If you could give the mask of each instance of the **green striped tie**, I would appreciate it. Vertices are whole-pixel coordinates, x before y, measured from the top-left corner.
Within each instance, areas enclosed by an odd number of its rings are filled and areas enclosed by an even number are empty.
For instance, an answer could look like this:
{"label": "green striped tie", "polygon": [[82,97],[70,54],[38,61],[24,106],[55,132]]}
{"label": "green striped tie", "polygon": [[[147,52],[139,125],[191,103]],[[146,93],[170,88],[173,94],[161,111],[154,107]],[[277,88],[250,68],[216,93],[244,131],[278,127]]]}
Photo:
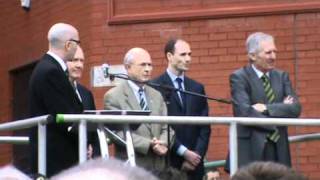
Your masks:
{"label": "green striped tie", "polygon": [[269,103],[270,103],[274,102],[275,98],[275,95],[270,83],[270,82],[266,74],[264,74],[261,78],[263,82],[264,89],[268,102]]}

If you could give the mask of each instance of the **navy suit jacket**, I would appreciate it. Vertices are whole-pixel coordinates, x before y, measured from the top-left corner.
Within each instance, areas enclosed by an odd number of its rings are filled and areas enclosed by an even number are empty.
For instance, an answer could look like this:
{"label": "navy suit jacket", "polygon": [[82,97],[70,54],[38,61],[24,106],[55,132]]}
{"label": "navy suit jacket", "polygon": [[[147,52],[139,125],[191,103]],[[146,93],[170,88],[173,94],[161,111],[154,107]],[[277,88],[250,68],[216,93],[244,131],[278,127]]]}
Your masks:
{"label": "navy suit jacket", "polygon": [[[181,144],[185,146],[189,149],[196,152],[203,158],[207,152],[210,135],[211,132],[210,125],[189,125],[171,125],[176,134],[175,142],[172,149],[171,154],[171,159],[170,161],[173,166],[177,168],[181,168],[184,158],[176,154],[177,149]],[[204,98],[186,94],[185,97],[185,111],[181,105],[179,98],[176,92],[171,91],[171,92],[166,91],[165,89],[157,88],[161,93],[167,103],[168,115],[171,116],[208,116],[208,104],[206,99]],[[206,94],[203,85],[185,76],[184,80],[184,84],[185,90],[202,94]],[[157,78],[152,81],[159,84],[170,86],[174,87],[174,86],[167,72],[166,72]],[[201,162],[198,169],[202,175],[203,173],[203,163]]]}
{"label": "navy suit jacket", "polygon": [[[45,54],[38,63],[32,73],[29,84],[29,111],[31,117],[49,114],[54,116],[59,113],[69,114],[70,113],[81,113],[83,108],[81,103],[78,98],[65,73],[60,65],[54,58],[47,54]],[[58,124],[52,123],[47,125],[47,176],[50,176],[77,163],[78,159],[78,138],[76,134],[68,132],[67,129],[70,124]],[[37,127],[31,129],[30,135],[31,155],[31,160],[32,164],[31,169],[32,173],[37,173]]]}

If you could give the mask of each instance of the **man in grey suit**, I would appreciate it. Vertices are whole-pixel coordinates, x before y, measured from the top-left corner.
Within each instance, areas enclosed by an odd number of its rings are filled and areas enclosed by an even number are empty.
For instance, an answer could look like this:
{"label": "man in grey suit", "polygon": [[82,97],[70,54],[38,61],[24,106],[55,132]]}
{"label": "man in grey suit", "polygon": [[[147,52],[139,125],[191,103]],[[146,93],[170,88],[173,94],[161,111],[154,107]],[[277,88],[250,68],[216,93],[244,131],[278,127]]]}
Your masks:
{"label": "man in grey suit", "polygon": [[[233,101],[233,114],[237,117],[282,118],[296,118],[300,115],[301,107],[297,97],[292,87],[288,73],[274,68],[276,57],[276,48],[273,36],[260,32],[250,34],[246,42],[249,60],[249,64],[246,66],[237,70],[231,74],[230,79],[231,93]],[[291,167],[290,149],[289,148],[287,126],[261,126],[251,125],[253,126],[238,125],[238,162],[239,168],[254,161],[272,161],[277,162]]]}
{"label": "man in grey suit", "polygon": [[[124,65],[130,79],[140,82],[126,81],[111,89],[104,95],[104,107],[108,110],[151,110],[151,115],[167,115],[166,105],[160,93],[156,90],[143,83],[151,79],[152,65],[151,57],[148,52],[141,48],[131,48],[126,54],[124,58]],[[136,153],[136,161],[137,165],[149,170],[161,171],[165,166],[165,156],[168,151],[168,138],[167,125],[161,124],[154,124],[148,123],[146,124],[141,124],[136,130],[132,131],[133,142]],[[118,158],[125,160],[126,156],[124,145],[115,143],[116,152],[115,153]],[[123,132],[118,132],[118,135],[123,136]],[[169,134],[172,136],[174,132],[172,130]]]}

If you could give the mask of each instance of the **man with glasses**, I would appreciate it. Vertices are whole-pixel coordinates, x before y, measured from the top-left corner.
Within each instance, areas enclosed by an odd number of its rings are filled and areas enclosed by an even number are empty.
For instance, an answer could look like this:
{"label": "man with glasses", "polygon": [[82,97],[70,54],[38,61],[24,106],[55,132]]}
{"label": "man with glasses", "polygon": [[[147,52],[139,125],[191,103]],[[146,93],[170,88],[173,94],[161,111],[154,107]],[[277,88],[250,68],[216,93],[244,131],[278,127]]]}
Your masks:
{"label": "man with glasses", "polygon": [[[49,114],[55,118],[55,115],[59,113],[65,114],[72,113],[81,113],[83,108],[82,104],[68,79],[68,72],[66,64],[67,61],[72,60],[80,42],[79,39],[79,34],[76,28],[69,24],[61,23],[57,23],[51,27],[48,33],[49,49],[47,53],[40,59],[31,76],[29,84],[29,106],[30,116],[32,117]],[[78,157],[78,140],[76,134],[68,132],[68,128],[71,124],[58,124],[52,123],[47,125],[47,175],[48,177],[77,163]],[[31,173],[36,173],[38,168],[37,163],[37,148],[38,144],[37,140],[38,136],[37,131],[37,127],[33,127],[30,133],[31,149]]]}
{"label": "man with glasses", "polygon": [[[163,99],[160,93],[154,89],[143,83],[151,79],[152,65],[151,57],[148,52],[141,48],[131,48],[126,54],[124,58],[124,65],[129,78],[133,80],[126,81],[108,91],[104,96],[104,107],[108,110],[150,110],[152,115],[167,115],[167,110]],[[167,125],[163,124],[143,123],[137,129],[132,131],[133,143],[135,151],[137,165],[151,171],[162,171],[165,167],[165,156],[168,151],[168,140]],[[116,142],[115,145],[116,151],[115,153],[118,158],[122,159],[126,159],[125,145]],[[124,137],[122,131],[117,134],[122,137]],[[169,133],[173,137],[173,131]]]}

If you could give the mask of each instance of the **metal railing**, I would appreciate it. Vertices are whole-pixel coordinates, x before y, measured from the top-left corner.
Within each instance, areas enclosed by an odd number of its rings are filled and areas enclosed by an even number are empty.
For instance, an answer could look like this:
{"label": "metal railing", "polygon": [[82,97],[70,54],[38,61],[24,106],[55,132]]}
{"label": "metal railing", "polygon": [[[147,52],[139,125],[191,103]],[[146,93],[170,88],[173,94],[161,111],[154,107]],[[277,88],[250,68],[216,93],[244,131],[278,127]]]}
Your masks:
{"label": "metal railing", "polygon": [[[0,124],[0,131],[6,131],[19,130],[28,128],[36,126],[38,126],[38,135],[39,133],[38,140],[38,172],[45,175],[46,173],[46,124],[48,123],[50,115],[45,115],[43,116],[42,116],[20,120]],[[22,141],[26,138],[21,138],[23,139],[17,140],[18,141]]]}
{"label": "metal railing", "polygon": [[[257,118],[235,117],[206,117],[184,116],[142,116],[130,115],[126,116],[114,115],[96,115],[74,114],[61,114],[57,116],[57,123],[71,122],[75,122],[79,123],[79,163],[86,161],[87,135],[87,128],[86,126],[87,122],[92,122],[100,124],[106,124],[110,123],[115,124],[142,123],[178,124],[222,124],[229,125],[229,149],[237,149],[237,131],[236,126],[237,124],[252,125],[280,125],[289,126],[293,125],[304,126],[320,126],[320,119],[302,119],[280,118]],[[38,125],[38,148],[38,172],[45,175],[46,173],[46,125],[50,116],[46,115],[37,117],[0,124],[0,131],[7,131],[23,129]],[[290,137],[290,141],[295,142],[318,139],[320,137],[320,133],[309,135],[302,135]],[[234,174],[237,169],[237,151],[230,151],[230,169],[231,175]],[[11,143],[15,141],[18,143],[27,141],[27,139],[13,139],[9,140],[8,137],[4,137],[3,141],[9,141]],[[220,166],[226,161],[222,160],[217,163],[206,162],[208,166],[213,166],[217,165]]]}
{"label": "metal railing", "polygon": [[28,144],[29,142],[29,137],[23,136],[0,136],[0,144],[6,143],[13,144],[18,144],[16,145],[24,144]]}
{"label": "metal railing", "polygon": [[[136,116],[132,115],[128,116],[110,115],[91,115],[69,114],[64,115],[60,114],[57,119],[57,123],[70,122],[78,122],[80,127],[84,127],[85,122],[104,123],[122,124],[131,123],[148,123],[171,124],[224,124],[229,125],[229,149],[237,149],[237,124],[250,125],[266,125],[289,126],[293,125],[304,126],[319,126],[320,124],[319,119],[304,119],[282,118],[259,118],[237,117],[206,117],[184,116]],[[230,151],[230,172],[232,176],[237,170],[237,164],[238,155],[236,150],[232,150],[234,151]],[[84,142],[85,140],[80,137],[86,137],[80,133],[86,133],[86,131],[81,131],[83,132],[79,132],[79,140]],[[84,159],[87,154],[83,153],[78,155]],[[80,151],[85,151],[86,146],[82,146]]]}
{"label": "metal railing", "polygon": [[[289,143],[296,143],[310,141],[319,140],[320,138],[320,133],[311,133],[313,134],[309,134],[297,135],[288,137],[289,141]],[[226,160],[215,160],[213,161],[208,161],[204,162],[204,166],[206,170],[206,171],[218,168],[219,167],[224,167],[226,163]]]}

